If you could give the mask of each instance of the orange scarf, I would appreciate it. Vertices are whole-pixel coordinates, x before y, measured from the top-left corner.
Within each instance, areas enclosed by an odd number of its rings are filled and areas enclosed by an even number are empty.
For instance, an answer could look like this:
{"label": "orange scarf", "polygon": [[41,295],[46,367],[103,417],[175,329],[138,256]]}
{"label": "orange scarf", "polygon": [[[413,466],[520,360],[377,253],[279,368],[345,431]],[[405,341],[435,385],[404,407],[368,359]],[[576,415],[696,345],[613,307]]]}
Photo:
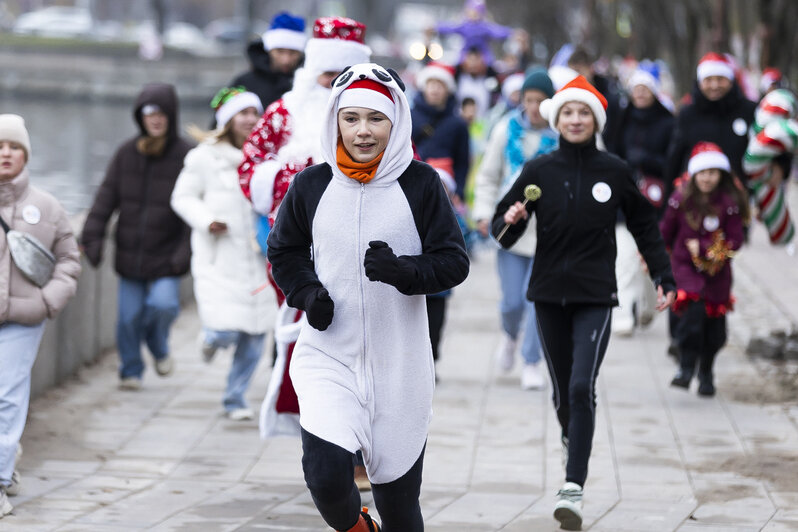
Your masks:
{"label": "orange scarf", "polygon": [[379,155],[369,162],[361,163],[353,160],[344,147],[340,137],[337,144],[336,159],[338,167],[344,175],[361,183],[367,183],[372,180],[375,175],[380,162],[384,154],[384,150]]}

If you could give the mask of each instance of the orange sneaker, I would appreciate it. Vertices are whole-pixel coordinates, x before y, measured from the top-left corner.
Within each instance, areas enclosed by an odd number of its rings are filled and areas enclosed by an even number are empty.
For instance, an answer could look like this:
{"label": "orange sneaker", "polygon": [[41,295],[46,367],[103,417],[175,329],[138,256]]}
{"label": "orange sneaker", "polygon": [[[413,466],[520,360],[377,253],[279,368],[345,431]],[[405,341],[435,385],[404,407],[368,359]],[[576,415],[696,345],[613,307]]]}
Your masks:
{"label": "orange sneaker", "polygon": [[362,509],[359,519],[355,526],[344,532],[380,532],[380,528],[378,524],[368,515],[368,508],[364,506]]}

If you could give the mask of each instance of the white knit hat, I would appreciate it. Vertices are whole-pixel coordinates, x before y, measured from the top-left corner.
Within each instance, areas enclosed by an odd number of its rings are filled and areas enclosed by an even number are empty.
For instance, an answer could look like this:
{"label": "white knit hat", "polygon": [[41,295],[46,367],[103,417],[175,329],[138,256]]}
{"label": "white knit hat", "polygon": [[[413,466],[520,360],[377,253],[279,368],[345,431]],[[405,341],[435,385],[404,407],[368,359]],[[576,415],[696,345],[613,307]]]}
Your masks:
{"label": "white knit hat", "polygon": [[555,93],[553,97],[545,100],[540,105],[540,115],[548,121],[552,129],[556,129],[556,125],[560,108],[567,102],[578,102],[586,104],[591,110],[598,125],[596,133],[600,133],[603,129],[607,119],[606,110],[608,104],[606,98],[582,76],[578,75]]}
{"label": "white knit hat", "polygon": [[710,142],[698,142],[692,150],[688,165],[688,173],[691,177],[702,170],[713,169],[719,169],[727,172],[731,172],[730,162],[728,158],[717,144]]}
{"label": "white knit hat", "polygon": [[442,82],[446,87],[450,94],[456,91],[455,71],[454,67],[443,63],[435,62],[430,62],[420,71],[416,77],[416,86],[419,90],[423,90],[429,80],[435,79]]}
{"label": "white knit hat", "polygon": [[735,79],[733,66],[729,60],[724,55],[713,52],[711,52],[704,55],[699,62],[697,66],[697,78],[699,82],[710,76],[720,76],[731,80]]}
{"label": "white knit hat", "polygon": [[236,91],[233,95],[228,97],[216,110],[215,115],[217,128],[222,128],[239,112],[250,107],[254,107],[260,115],[263,113],[263,106],[258,96],[252,92],[242,91]]}
{"label": "white knit hat", "polygon": [[305,47],[305,59],[304,68],[309,71],[318,74],[326,72],[342,72],[345,67],[368,62],[371,54],[371,49],[365,45],[365,25],[355,20],[344,17],[320,17],[314,22],[313,36],[307,43]]}
{"label": "white knit hat", "polygon": [[25,125],[24,119],[20,116],[15,114],[0,114],[0,141],[12,141],[22,146],[26,153],[26,160],[30,159],[31,148],[29,135]]}

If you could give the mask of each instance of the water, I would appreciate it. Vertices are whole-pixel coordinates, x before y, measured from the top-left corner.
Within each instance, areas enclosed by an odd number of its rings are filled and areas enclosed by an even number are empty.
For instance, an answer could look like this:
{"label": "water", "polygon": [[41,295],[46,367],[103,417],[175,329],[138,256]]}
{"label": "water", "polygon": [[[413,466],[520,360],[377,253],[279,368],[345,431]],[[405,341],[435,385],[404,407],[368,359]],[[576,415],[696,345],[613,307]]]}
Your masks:
{"label": "water", "polygon": [[[117,148],[125,141],[139,132],[132,115],[133,101],[129,104],[50,100],[39,99],[29,100],[13,97],[0,97],[0,113],[15,113],[24,117],[31,139],[31,155],[28,165],[31,183],[55,195],[72,215],[90,207],[97,189],[103,180],[107,166]],[[190,122],[207,128],[212,115],[210,108],[203,106],[181,106],[179,120],[182,131]]]}

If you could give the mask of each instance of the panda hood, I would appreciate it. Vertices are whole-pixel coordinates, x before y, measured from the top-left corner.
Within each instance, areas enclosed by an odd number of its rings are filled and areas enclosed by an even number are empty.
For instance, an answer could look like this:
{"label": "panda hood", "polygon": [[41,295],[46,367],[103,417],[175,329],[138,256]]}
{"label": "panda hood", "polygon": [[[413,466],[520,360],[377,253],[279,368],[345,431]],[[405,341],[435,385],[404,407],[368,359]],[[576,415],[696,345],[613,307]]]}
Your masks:
{"label": "panda hood", "polygon": [[374,177],[370,183],[377,184],[396,180],[407,168],[413,159],[413,152],[411,140],[411,116],[408,102],[404,93],[404,84],[395,72],[373,63],[363,63],[346,68],[333,82],[333,86],[326,110],[322,132],[321,144],[324,161],[330,165],[335,178],[350,181],[338,168],[336,156],[337,144],[339,135],[337,117],[338,103],[341,93],[355,81],[369,79],[388,87],[396,107],[389,140],[385,148],[385,152]]}

